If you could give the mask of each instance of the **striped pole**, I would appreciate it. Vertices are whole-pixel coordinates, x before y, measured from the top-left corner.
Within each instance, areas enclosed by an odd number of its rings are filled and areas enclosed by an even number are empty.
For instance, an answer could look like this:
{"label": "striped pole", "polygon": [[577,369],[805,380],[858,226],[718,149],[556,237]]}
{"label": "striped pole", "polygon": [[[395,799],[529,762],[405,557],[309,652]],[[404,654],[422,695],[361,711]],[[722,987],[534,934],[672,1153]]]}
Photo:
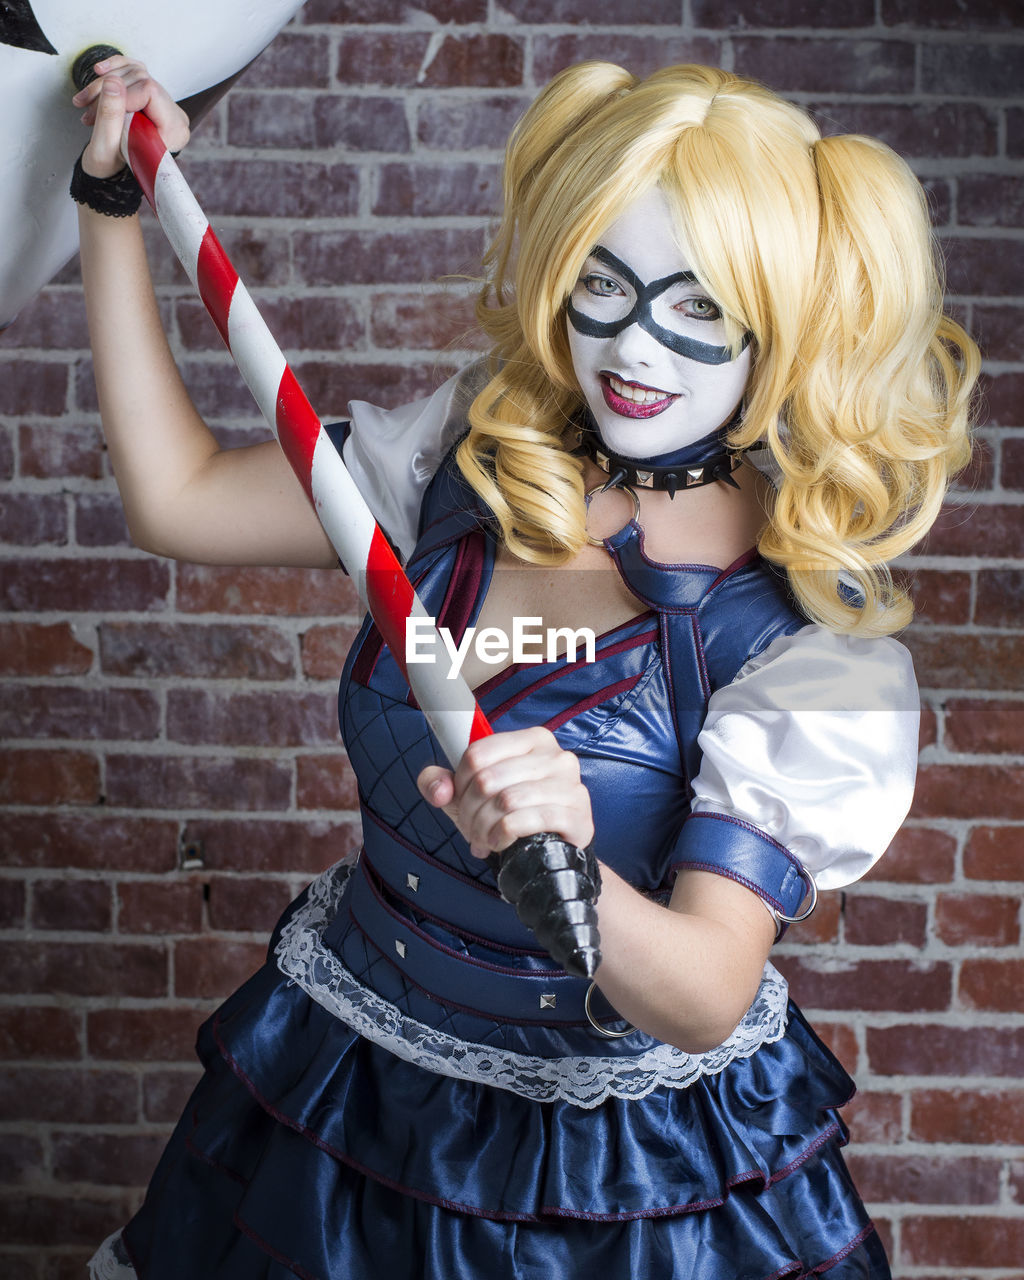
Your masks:
{"label": "striped pole", "polygon": [[135,113],[127,124],[122,149],[182,265],[202,299],[313,506],[329,538],[404,675],[449,761],[456,766],[469,743],[493,732],[464,678],[454,671],[448,651],[437,636],[434,652],[438,661],[405,666],[406,620],[429,617],[326,432],[154,125],[143,113]]}
{"label": "striped pole", "polygon": [[[435,643],[436,662],[414,664],[411,672],[405,661],[407,619],[429,617],[276,343],[152,122],[140,111],[126,121],[121,148],[185,270],[202,299],[309,498],[327,534],[408,683],[451,765],[456,766],[470,743],[494,732],[443,644]],[[522,839],[489,860],[502,893],[560,966],[575,976],[593,978],[601,959],[595,904],[601,881],[592,851],[579,850],[552,833],[542,833]],[[89,81],[96,58],[88,51],[77,59],[83,73],[79,88]]]}

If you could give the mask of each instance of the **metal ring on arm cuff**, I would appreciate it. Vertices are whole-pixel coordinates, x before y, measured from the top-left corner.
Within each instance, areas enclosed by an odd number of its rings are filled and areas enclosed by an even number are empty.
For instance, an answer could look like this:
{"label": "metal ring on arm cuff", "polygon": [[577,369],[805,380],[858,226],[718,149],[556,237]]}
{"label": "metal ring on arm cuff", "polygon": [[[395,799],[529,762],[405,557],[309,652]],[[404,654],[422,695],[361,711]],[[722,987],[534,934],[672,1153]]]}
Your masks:
{"label": "metal ring on arm cuff", "polygon": [[781,924],[789,925],[803,922],[811,915],[817,906],[818,898],[818,892],[815,880],[809,872],[804,870],[803,875],[809,887],[809,905],[797,914],[792,916],[788,916],[778,911],[774,912],[776,919]]}
{"label": "metal ring on arm cuff", "polygon": [[[638,523],[640,512],[640,500],[634,489],[628,483],[616,487],[631,496],[634,506],[633,521]],[[585,493],[585,503],[589,512],[590,502],[594,495],[606,492],[607,485],[598,485]],[[604,539],[594,537],[586,530],[586,536],[589,543],[595,546],[604,546]]]}
{"label": "metal ring on arm cuff", "polygon": [[584,1003],[584,1010],[587,1018],[594,1030],[604,1037],[611,1039],[622,1038],[633,1033],[637,1029],[630,1024],[625,1031],[612,1031],[607,1029],[595,1020],[590,1007],[592,994],[596,986],[596,982],[592,981],[587,990]]}

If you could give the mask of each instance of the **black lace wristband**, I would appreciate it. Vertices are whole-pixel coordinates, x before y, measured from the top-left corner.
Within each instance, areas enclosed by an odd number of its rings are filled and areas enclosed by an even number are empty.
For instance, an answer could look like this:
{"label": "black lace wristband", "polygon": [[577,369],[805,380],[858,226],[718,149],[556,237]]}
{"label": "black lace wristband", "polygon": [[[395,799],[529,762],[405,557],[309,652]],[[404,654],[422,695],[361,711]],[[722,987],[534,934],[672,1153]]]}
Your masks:
{"label": "black lace wristband", "polygon": [[107,178],[98,178],[88,174],[83,169],[80,156],[76,162],[70,184],[70,195],[76,201],[103,215],[115,217],[130,217],[138,211],[142,200],[142,189],[131,170],[127,165],[115,175]]}

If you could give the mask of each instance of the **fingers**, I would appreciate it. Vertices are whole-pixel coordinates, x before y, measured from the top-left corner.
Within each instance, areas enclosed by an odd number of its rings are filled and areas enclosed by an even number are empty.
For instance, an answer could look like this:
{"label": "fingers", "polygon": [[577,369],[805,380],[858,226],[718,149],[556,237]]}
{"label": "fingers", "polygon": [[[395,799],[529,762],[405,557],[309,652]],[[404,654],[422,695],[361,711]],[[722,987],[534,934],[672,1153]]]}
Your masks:
{"label": "fingers", "polygon": [[[144,64],[121,55],[114,55],[93,65],[98,77],[71,99],[75,105],[83,108],[82,122],[95,127],[101,123],[107,111],[108,99],[120,94],[123,102],[122,119],[125,112],[144,111],[157,127],[164,142],[170,150],[177,152],[185,146],[190,137],[188,116],[173,100],[161,84],[150,76]],[[94,176],[110,176],[97,170]]]}
{"label": "fingers", "polygon": [[126,111],[126,97],[124,87],[117,78],[100,81],[100,90],[96,96],[95,121],[92,136],[82,158],[82,167],[88,175],[98,178],[111,177],[125,166],[120,147]]}

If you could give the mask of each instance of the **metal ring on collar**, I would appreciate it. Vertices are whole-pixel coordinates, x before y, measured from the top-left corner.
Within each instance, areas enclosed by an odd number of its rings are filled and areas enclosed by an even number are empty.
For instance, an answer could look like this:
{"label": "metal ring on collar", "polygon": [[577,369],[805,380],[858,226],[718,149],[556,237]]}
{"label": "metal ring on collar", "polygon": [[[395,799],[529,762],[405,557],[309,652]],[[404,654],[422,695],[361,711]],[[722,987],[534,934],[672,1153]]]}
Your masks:
{"label": "metal ring on collar", "polygon": [[[638,522],[641,508],[639,497],[631,485],[623,484],[616,487],[630,496],[634,504],[633,521]],[[606,491],[607,485],[597,485],[585,494],[585,502],[589,511],[590,501],[595,494],[599,494]],[[594,537],[587,530],[586,535],[589,544],[596,546],[604,546],[604,539]]]}
{"label": "metal ring on collar", "polygon": [[775,910],[776,919],[782,924],[790,925],[803,922],[814,912],[818,902],[818,892],[815,880],[810,873],[804,870],[803,875],[809,887],[809,905],[797,914],[792,916],[788,916]]}
{"label": "metal ring on collar", "polygon": [[625,1031],[610,1031],[597,1022],[591,1010],[591,998],[596,986],[596,981],[592,981],[587,990],[584,1003],[585,1014],[593,1029],[606,1038],[613,1039],[622,1038],[633,1033],[637,1029],[630,1024]]}

